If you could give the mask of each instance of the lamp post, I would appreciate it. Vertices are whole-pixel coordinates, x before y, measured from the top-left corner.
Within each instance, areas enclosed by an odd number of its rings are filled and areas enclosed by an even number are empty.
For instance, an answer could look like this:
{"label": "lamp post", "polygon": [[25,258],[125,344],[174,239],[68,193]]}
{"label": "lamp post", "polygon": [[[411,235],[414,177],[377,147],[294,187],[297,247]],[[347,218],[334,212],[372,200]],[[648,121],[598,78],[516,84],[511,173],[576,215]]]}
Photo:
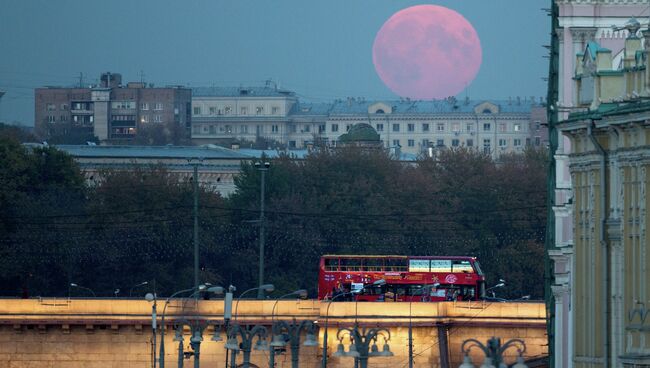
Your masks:
{"label": "lamp post", "polygon": [[[329,309],[333,301],[341,297],[354,294],[353,292],[345,292],[332,297],[328,303],[326,310],[324,331],[323,346],[321,365],[321,368],[327,368],[327,356],[328,334],[328,321]],[[371,284],[365,286],[359,290],[359,292],[367,288],[367,287],[384,285],[387,282],[383,279],[379,279],[381,280],[377,280]],[[355,313],[357,306],[355,303]],[[356,312],[355,314],[355,321],[356,319]]]}
{"label": "lamp post", "polygon": [[197,289],[199,285],[199,239],[198,216],[198,194],[199,196],[198,187],[198,165],[202,163],[203,158],[192,158],[187,160],[193,167],[193,216],[194,224],[193,228],[194,252],[194,285]]}
{"label": "lamp post", "polygon": [[[274,312],[279,300],[289,296],[296,295],[302,298],[307,298],[307,291],[303,289],[300,289],[282,296],[276,300],[273,306],[271,315],[272,319],[271,323],[272,325],[273,340],[270,345],[269,360],[269,365],[271,368],[275,367],[275,363],[274,359],[275,355],[275,347],[285,346],[286,342],[284,335],[280,335],[282,329],[286,327],[287,332],[291,330],[291,326],[282,321],[278,321],[278,327],[276,327],[276,322],[274,322]],[[295,357],[297,368],[298,356],[297,350],[294,355],[294,346],[292,342],[292,366]],[[313,322],[311,328],[313,337]],[[299,349],[299,340],[298,345],[296,349]],[[285,323],[283,325],[279,322]],[[295,325],[295,318],[294,323]]]}
{"label": "lamp post", "polygon": [[188,292],[193,291],[195,292],[189,296],[190,298],[202,291],[205,291],[213,293],[219,294],[223,293],[223,288],[218,286],[208,288],[206,285],[200,285],[195,288],[186,289],[175,292],[170,297],[166,299],[163,309],[161,320],[161,340],[159,358],[159,367],[164,368],[164,358],[165,352],[164,347],[165,325],[165,317],[166,309],[171,299],[177,295]]}
{"label": "lamp post", "polygon": [[132,295],[132,290],[136,288],[141,286],[148,285],[149,282],[148,281],[144,281],[144,282],[139,283],[133,286],[129,289],[129,297],[133,296]]}
{"label": "lamp post", "polygon": [[145,300],[150,301],[148,302],[153,302],[152,307],[152,345],[153,349],[152,360],[152,368],[156,368],[156,359],[155,355],[156,351],[156,340],[157,332],[156,334],[157,324],[157,297],[155,293],[147,293],[145,296]]}
{"label": "lamp post", "polygon": [[241,293],[237,299],[235,306],[235,311],[234,318],[235,322],[237,321],[238,313],[238,306],[240,301],[243,297],[246,294],[252,291],[259,290],[258,294],[258,296],[261,291],[262,296],[264,292],[272,292],[276,289],[274,289],[274,285],[270,284],[266,284],[262,285],[258,286],[260,287],[251,288]]}
{"label": "lamp post", "polygon": [[[228,337],[225,348],[234,352],[231,356],[231,366],[236,368],[236,356],[235,352],[242,351],[243,353],[243,368],[249,368],[251,351],[253,347],[252,343],[257,335],[257,342],[253,349],[260,350],[267,350],[268,346],[266,343],[267,329],[263,326],[243,327],[237,324],[232,324],[228,332]],[[238,342],[237,335],[241,336],[241,344]]]}
{"label": "lamp post", "polygon": [[492,296],[494,299],[495,295],[493,290],[499,288],[503,288],[505,285],[505,280],[501,279],[499,279],[499,283],[493,286],[488,288],[485,291],[486,296],[489,290],[490,291],[492,291]]}
{"label": "lamp post", "polygon": [[269,169],[271,163],[268,162],[261,163],[257,161],[254,165],[261,174],[260,197],[260,207],[259,230],[259,277],[258,284],[259,286],[257,298],[262,300],[264,296],[261,286],[264,284],[264,259],[265,237],[265,214],[264,210],[265,200],[265,174]]}
{"label": "lamp post", "polygon": [[[307,337],[304,343],[305,346],[319,346],[315,336],[315,326],[313,322],[308,320],[297,322],[294,317],[293,320],[290,324],[285,321],[277,321],[272,325],[273,339],[271,343],[271,352],[276,347],[284,346],[287,342],[284,336],[287,336],[291,347],[292,357],[291,355],[292,368],[299,368],[299,359],[300,339],[302,331],[307,331]],[[270,367],[274,368],[274,361],[270,360]]]}
{"label": "lamp post", "polygon": [[93,297],[97,297],[96,296],[95,292],[91,289],[77,284],[75,283],[70,283],[69,286],[85,290],[90,292],[93,296]]}
{"label": "lamp post", "polygon": [[[413,360],[413,346],[412,325],[412,294],[409,303],[409,323],[408,332],[409,364],[409,368],[413,368],[414,361]],[[424,295],[425,291],[427,293],[427,297],[430,297],[430,293],[429,291],[432,287],[437,289],[440,284],[438,283],[428,285],[424,285],[422,289],[423,290],[422,301],[425,301]]]}
{"label": "lamp post", "polygon": [[[360,330],[357,324],[352,328],[340,328],[337,333],[337,338],[339,341],[339,346],[334,356],[343,357],[353,357],[358,360],[360,368],[367,368],[368,364],[368,358],[374,356],[393,356],[388,343],[390,339],[390,330],[383,328],[364,328]],[[348,352],[345,352],[342,341],[346,333],[350,336],[351,344]],[[377,340],[381,336],[384,340],[383,350],[380,352],[377,345]]]}
{"label": "lamp post", "polygon": [[475,347],[479,348],[485,356],[485,359],[480,368],[506,368],[509,366],[503,362],[503,353],[508,349],[513,347],[517,349],[519,354],[516,364],[511,367],[514,368],[527,368],[527,366],[524,362],[523,358],[523,354],[526,350],[526,346],[524,341],[520,339],[512,339],[507,341],[503,344],[501,344],[501,338],[493,337],[488,340],[486,345],[475,339],[471,339],[465,340],[461,346],[461,350],[464,355],[464,359],[459,368],[475,368],[469,356],[470,350]]}

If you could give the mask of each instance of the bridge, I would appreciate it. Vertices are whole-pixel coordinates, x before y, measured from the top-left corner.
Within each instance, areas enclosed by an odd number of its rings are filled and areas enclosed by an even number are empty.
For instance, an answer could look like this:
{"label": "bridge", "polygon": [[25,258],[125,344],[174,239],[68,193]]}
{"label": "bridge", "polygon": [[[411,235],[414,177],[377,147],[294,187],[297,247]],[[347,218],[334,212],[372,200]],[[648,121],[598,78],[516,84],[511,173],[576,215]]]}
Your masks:
{"label": "bridge", "polygon": [[[302,346],[300,350],[300,367],[320,367],[326,315],[328,320],[328,368],[353,366],[352,358],[332,356],[339,342],[335,337],[339,328],[354,326],[387,328],[391,334],[389,344],[394,357],[370,357],[369,367],[407,368],[409,359],[408,330],[412,325],[414,367],[458,367],[462,362],[461,343],[471,337],[484,342],[493,335],[505,339],[519,338],[525,340],[527,348],[524,354],[528,360],[548,355],[544,304],[535,302],[503,303],[476,301],[425,303],[373,303],[335,302],[328,306],[328,302],[312,300],[280,300],[274,308],[274,320],[310,320],[319,326],[318,338],[320,346],[308,347]],[[160,345],[160,334],[155,339],[157,345],[155,355],[152,328],[152,303],[143,300],[125,299],[79,299],[39,298],[35,299],[0,299],[0,368],[115,367],[151,367]],[[223,334],[224,300],[173,299],[166,308],[165,362],[167,367],[176,366],[178,354],[178,342],[172,340],[174,336],[173,325],[182,320],[199,321],[205,325],[201,347],[200,362],[207,367],[224,367],[226,359],[225,341],[215,342],[210,339],[216,327]],[[237,307],[237,324],[271,326],[275,300],[242,300]],[[251,362],[259,367],[268,367],[268,351],[253,351]],[[288,349],[275,357],[276,367],[291,367],[291,353]],[[185,352],[191,351],[188,346],[190,331],[185,327]],[[513,362],[518,352],[508,351],[506,361]],[[472,351],[474,362],[482,362],[482,357],[478,351]],[[158,300],[158,324],[165,300]],[[190,365],[191,355],[185,364]]]}

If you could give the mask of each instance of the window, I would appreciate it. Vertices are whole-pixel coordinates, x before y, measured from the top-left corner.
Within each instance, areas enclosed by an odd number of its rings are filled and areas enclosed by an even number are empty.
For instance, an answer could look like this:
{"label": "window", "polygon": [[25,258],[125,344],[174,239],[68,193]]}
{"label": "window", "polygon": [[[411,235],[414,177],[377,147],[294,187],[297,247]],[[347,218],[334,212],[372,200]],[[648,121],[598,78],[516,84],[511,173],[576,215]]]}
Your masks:
{"label": "window", "polygon": [[289,148],[296,148],[296,141],[294,140],[292,140],[288,142],[289,144]]}
{"label": "window", "polygon": [[142,115],[141,118],[141,123],[149,123],[150,121],[150,116],[148,115]]}
{"label": "window", "polygon": [[211,115],[215,115],[216,111],[216,107],[212,106],[210,107],[209,108],[209,114]]}
{"label": "window", "polygon": [[149,104],[147,103],[141,103],[140,108],[142,110],[149,110]]}
{"label": "window", "polygon": [[400,146],[400,140],[398,139],[394,139],[393,142],[393,146]]}
{"label": "window", "polygon": [[437,131],[442,132],[446,131],[445,130],[445,124],[443,123],[438,123],[437,126]]}
{"label": "window", "polygon": [[201,130],[200,126],[198,125],[194,125],[192,128],[192,133],[195,134],[200,134]]}
{"label": "window", "polygon": [[526,138],[526,146],[530,146],[531,144],[531,140],[530,138]]}
{"label": "window", "polygon": [[483,149],[485,154],[489,154],[491,151],[491,143],[490,139],[484,139],[483,142]]}
{"label": "window", "polygon": [[318,128],[319,135],[320,134],[325,133],[326,131],[326,125],[324,124],[320,124]]}
{"label": "window", "polygon": [[265,109],[261,106],[257,106],[256,109],[256,115],[260,115],[263,114],[264,110]]}
{"label": "window", "polygon": [[305,125],[304,126],[303,132],[307,132],[306,133],[310,132],[310,130],[311,126],[307,124]]}
{"label": "window", "polygon": [[338,132],[338,124],[332,124],[331,127],[331,131],[334,132]]}
{"label": "window", "polygon": [[377,125],[376,123],[376,128],[377,132],[383,132],[384,128],[384,124],[382,123],[378,123]]}
{"label": "window", "polygon": [[430,131],[430,127],[429,123],[423,123],[422,126],[422,131],[424,132],[428,132]]}
{"label": "window", "polygon": [[537,136],[536,138],[535,136],[535,146],[540,146],[541,142],[541,137]]}
{"label": "window", "polygon": [[161,103],[155,103],[154,108],[154,110],[158,110],[159,111],[163,110],[163,104]]}
{"label": "window", "polygon": [[[275,115],[279,114],[280,110],[279,107],[275,106],[273,106],[272,109],[272,114]],[[295,146],[295,140],[294,142],[294,148]]]}
{"label": "window", "polygon": [[541,127],[541,123],[542,122],[538,121],[533,122],[535,123],[535,130],[538,131],[539,131]]}
{"label": "window", "polygon": [[473,147],[473,139],[467,139],[466,142],[466,146],[469,147]]}
{"label": "window", "polygon": [[392,131],[395,132],[399,132],[400,130],[400,124],[393,124],[392,127]]}
{"label": "window", "polygon": [[513,146],[516,147],[520,147],[521,145],[521,139],[514,139],[513,142]]}
{"label": "window", "polygon": [[415,124],[410,123],[408,124],[407,125],[407,131],[410,132],[414,132],[415,130]]}
{"label": "window", "polygon": [[348,131],[350,130],[352,126],[351,124],[347,124],[346,127],[346,132],[350,132]]}
{"label": "window", "polygon": [[461,144],[460,143],[459,139],[452,139],[452,147],[457,147]]}
{"label": "window", "polygon": [[505,133],[506,131],[507,133],[507,124],[505,123],[500,123],[499,126],[499,132]]}
{"label": "window", "polygon": [[521,124],[517,123],[513,125],[513,129],[516,133],[517,132],[521,131]]}
{"label": "window", "polygon": [[50,114],[47,118],[47,121],[50,123],[55,123],[56,121],[55,116],[51,115]]}
{"label": "window", "polygon": [[499,147],[502,147],[503,148],[507,146],[507,140],[505,139],[499,139]]}
{"label": "window", "polygon": [[207,125],[203,125],[203,132],[206,133],[208,132],[208,127]]}
{"label": "window", "polygon": [[240,133],[246,134],[247,132],[248,134],[248,127],[247,125],[244,125],[240,126]]}
{"label": "window", "polygon": [[490,131],[491,129],[491,124],[489,123],[484,123],[483,126],[483,130],[486,131]]}
{"label": "window", "polygon": [[452,126],[452,131],[455,132],[460,132],[460,123],[453,123]]}
{"label": "window", "polygon": [[52,103],[48,103],[47,105],[46,103],[46,110],[49,111],[56,111],[56,105]]}
{"label": "window", "polygon": [[288,129],[289,127],[289,133],[296,133],[297,131],[297,126],[294,124],[289,124]]}
{"label": "window", "polygon": [[422,142],[422,147],[429,147],[430,143],[431,142],[427,139],[423,139]]}
{"label": "window", "polygon": [[210,134],[216,134],[216,129],[215,125],[211,125],[210,124],[209,129]]}
{"label": "window", "polygon": [[415,145],[415,143],[413,139],[408,139],[408,147],[414,147]]}
{"label": "window", "polygon": [[278,125],[272,125],[272,133],[277,133],[279,132],[279,128]]}
{"label": "window", "polygon": [[135,109],[135,102],[131,101],[115,101],[111,103],[111,108],[114,109]]}
{"label": "window", "polygon": [[62,104],[60,105],[60,109],[63,111],[67,111],[68,109],[68,105],[64,103],[65,104]]}
{"label": "window", "polygon": [[224,108],[225,114],[227,114],[228,115],[232,113],[232,108],[231,106],[227,106]]}
{"label": "window", "polygon": [[243,106],[240,109],[240,115],[247,115],[247,107]]}
{"label": "window", "polygon": [[196,115],[200,115],[201,113],[201,107],[197,106],[193,108],[193,114]]}
{"label": "window", "polygon": [[162,116],[160,115],[154,115],[154,122],[158,123],[162,122]]}
{"label": "window", "polygon": [[444,139],[437,139],[436,144],[436,146],[440,147],[444,147],[445,145]]}
{"label": "window", "polygon": [[67,121],[67,116],[65,115],[61,115],[60,117],[60,121],[63,122]]}
{"label": "window", "polygon": [[467,123],[466,126],[466,131],[469,132],[473,131],[473,124],[471,123]]}

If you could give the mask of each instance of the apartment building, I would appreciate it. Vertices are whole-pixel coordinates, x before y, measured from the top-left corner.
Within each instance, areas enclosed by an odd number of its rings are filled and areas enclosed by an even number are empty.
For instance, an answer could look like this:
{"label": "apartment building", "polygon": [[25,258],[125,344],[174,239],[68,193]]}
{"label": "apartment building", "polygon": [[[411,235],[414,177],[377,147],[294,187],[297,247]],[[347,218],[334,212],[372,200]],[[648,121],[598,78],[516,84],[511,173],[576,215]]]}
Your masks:
{"label": "apartment building", "polygon": [[86,88],[44,87],[35,89],[35,129],[38,136],[46,140],[53,137],[95,137],[103,142],[129,142],[146,134],[158,136],[170,143],[178,143],[190,136],[191,118],[191,90],[180,86],[154,87],[142,82],[130,82],[123,86],[121,75],[116,73],[103,73],[100,78],[100,84]]}
{"label": "apartment building", "polygon": [[360,123],[370,124],[378,132],[384,147],[401,147],[402,152],[420,154],[447,147],[473,147],[497,157],[503,153],[522,151],[527,146],[541,146],[547,143],[546,114],[541,100],[516,98],[505,101],[442,100],[418,101],[405,99],[394,101],[368,101],[362,98],[350,98],[329,103],[306,103],[299,100],[294,92],[279,89],[268,83],[263,87],[230,88],[218,87],[193,89],[192,112],[192,141],[197,144],[213,143],[218,144],[253,142],[261,139],[295,149],[303,148],[315,142],[336,146],[341,135],[345,134],[353,125]]}

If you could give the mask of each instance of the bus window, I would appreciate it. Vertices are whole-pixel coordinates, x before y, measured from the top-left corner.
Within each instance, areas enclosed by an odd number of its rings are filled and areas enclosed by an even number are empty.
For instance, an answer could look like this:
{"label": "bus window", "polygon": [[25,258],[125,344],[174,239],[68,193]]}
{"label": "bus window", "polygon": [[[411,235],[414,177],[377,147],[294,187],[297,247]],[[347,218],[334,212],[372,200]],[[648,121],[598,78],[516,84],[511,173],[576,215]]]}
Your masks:
{"label": "bus window", "polygon": [[384,260],[381,258],[369,258],[363,260],[363,267],[364,271],[383,271],[384,264]]}
{"label": "bus window", "polygon": [[348,259],[342,258],[344,259],[340,259],[340,270],[343,271],[361,271],[361,259],[352,258]]}
{"label": "bus window", "polygon": [[452,272],[452,269],[451,260],[447,259],[448,260],[440,259],[433,259],[435,260],[431,260],[431,272],[442,273],[448,273]]}
{"label": "bus window", "polygon": [[324,261],[325,261],[325,271],[338,271],[339,261],[339,259],[326,258]]}
{"label": "bus window", "polygon": [[469,260],[453,260],[452,263],[452,272],[474,273],[474,270]]}
{"label": "bus window", "polygon": [[410,259],[409,262],[409,272],[430,272],[430,260],[426,259]]}
{"label": "bus window", "polygon": [[386,271],[399,272],[406,272],[408,269],[407,261],[409,261],[405,258],[391,258],[387,259],[387,264]]}

